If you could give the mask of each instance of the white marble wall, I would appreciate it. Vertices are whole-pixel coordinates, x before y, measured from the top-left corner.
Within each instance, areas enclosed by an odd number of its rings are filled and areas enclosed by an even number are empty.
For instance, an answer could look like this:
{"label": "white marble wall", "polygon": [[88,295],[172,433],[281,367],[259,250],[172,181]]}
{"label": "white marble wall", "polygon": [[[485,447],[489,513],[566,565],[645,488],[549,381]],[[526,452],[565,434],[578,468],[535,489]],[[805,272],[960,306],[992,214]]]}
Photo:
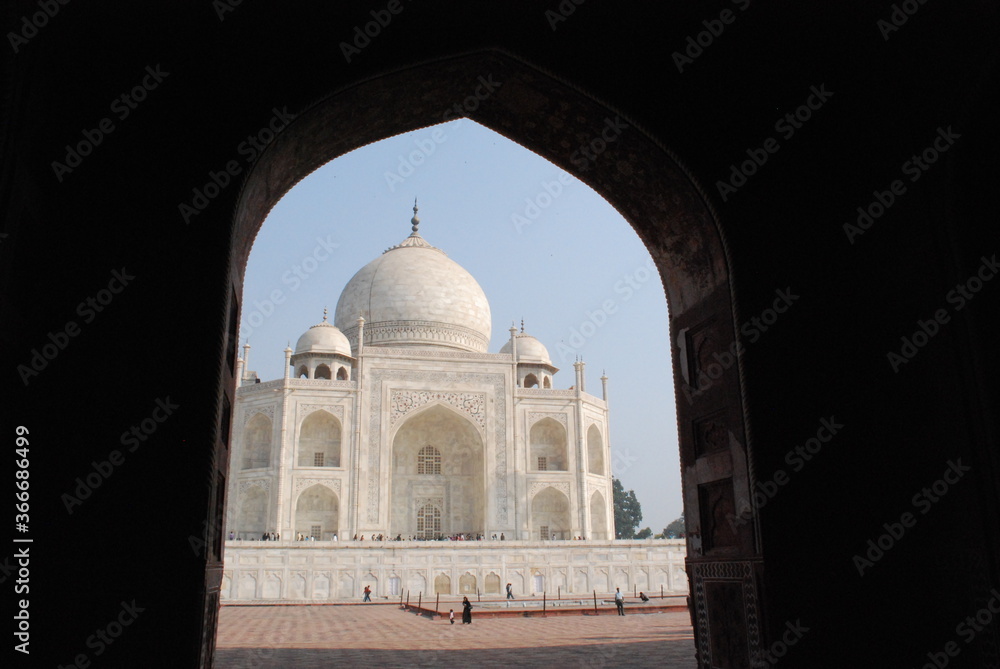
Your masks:
{"label": "white marble wall", "polygon": [[[516,597],[554,595],[558,590],[563,596],[613,593],[616,587],[630,593],[635,588],[653,595],[663,591],[687,593],[688,581],[684,570],[685,540],[647,540],[621,541],[562,541],[545,543],[516,541],[436,542],[284,542],[230,541],[226,543],[222,596],[225,601],[360,599],[364,585],[371,585],[375,598],[397,598],[408,590],[412,601],[422,592],[425,599],[435,595],[435,582],[446,576],[450,582],[450,595],[473,594],[477,588],[486,595],[488,577],[502,589],[510,581]],[[464,575],[466,590],[460,589]]]}

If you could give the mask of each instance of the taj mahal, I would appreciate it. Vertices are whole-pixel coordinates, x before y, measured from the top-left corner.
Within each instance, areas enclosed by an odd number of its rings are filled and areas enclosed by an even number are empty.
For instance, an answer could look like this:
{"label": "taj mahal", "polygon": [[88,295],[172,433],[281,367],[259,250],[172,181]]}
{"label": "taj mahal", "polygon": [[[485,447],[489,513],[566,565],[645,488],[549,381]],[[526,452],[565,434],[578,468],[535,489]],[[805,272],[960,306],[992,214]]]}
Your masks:
{"label": "taj mahal", "polygon": [[474,276],[421,236],[416,204],[409,236],[362,267],[342,289],[331,324],[327,314],[284,351],[284,378],[262,381],[249,367],[249,346],[239,363],[229,482],[223,597],[227,599],[327,599],[353,596],[366,585],[380,596],[397,596],[402,589],[449,594],[500,592],[501,583],[513,582],[516,592],[613,590],[617,587],[686,590],[683,541],[615,541],[607,377],[602,375],[599,396],[586,392],[584,362],[577,360],[568,389],[557,388],[557,372],[543,343],[515,326],[497,352],[490,352],[492,317],[488,300]]}

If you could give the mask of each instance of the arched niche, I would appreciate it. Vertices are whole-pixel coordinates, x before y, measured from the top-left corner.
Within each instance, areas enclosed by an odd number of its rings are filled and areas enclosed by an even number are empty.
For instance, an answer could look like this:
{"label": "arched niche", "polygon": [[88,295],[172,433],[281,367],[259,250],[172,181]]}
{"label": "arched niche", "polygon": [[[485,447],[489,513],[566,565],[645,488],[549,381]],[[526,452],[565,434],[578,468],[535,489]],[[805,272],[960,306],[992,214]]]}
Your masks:
{"label": "arched niche", "polygon": [[564,471],[568,470],[567,430],[559,421],[548,417],[539,420],[532,425],[529,432],[529,469],[533,471]]}
{"label": "arched niche", "polygon": [[257,413],[250,418],[244,431],[244,448],[241,469],[249,469],[266,468],[270,466],[273,423],[265,414]]}
{"label": "arched niche", "polygon": [[341,452],[342,426],[340,420],[329,412],[322,410],[318,410],[309,414],[303,421],[300,427],[297,451],[297,467],[341,467]]}

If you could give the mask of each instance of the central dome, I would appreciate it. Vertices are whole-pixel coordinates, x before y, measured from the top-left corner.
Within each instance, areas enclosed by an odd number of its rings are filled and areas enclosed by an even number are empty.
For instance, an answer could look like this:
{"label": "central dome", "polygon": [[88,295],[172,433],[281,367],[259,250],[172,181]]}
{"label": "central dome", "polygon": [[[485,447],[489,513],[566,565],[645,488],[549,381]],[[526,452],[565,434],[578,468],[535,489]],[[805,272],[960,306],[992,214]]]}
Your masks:
{"label": "central dome", "polygon": [[343,290],[335,310],[335,324],[349,339],[353,350],[357,352],[358,316],[364,317],[364,346],[403,346],[444,347],[476,352],[487,352],[491,330],[491,314],[488,301],[481,287],[465,269],[423,239],[416,230],[419,224],[414,205],[413,232],[403,242],[387,250],[356,273]]}

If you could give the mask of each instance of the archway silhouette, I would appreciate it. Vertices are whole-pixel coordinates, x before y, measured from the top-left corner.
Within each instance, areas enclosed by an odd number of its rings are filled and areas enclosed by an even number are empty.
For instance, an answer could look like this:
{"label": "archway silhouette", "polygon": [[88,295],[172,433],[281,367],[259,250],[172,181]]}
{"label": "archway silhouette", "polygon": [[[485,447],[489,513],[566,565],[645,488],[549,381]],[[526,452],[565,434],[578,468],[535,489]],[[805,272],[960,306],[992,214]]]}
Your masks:
{"label": "archway silhouette", "polygon": [[[496,52],[482,52],[426,64],[383,76],[332,94],[303,112],[269,145],[245,180],[237,207],[232,245],[233,295],[240,295],[246,261],[254,238],[271,207],[300,180],[325,163],[366,144],[453,118],[453,102],[465,99],[485,72],[503,84],[465,116],[534,152],[580,179],[612,204],[632,226],[649,251],[663,279],[670,315],[671,349],[679,426],[694,425],[694,429],[680,429],[679,437],[688,524],[688,556],[695,621],[700,642],[708,642],[707,611],[727,608],[734,590],[751,593],[718,630],[734,625],[746,644],[730,651],[739,663],[762,647],[759,627],[746,621],[759,619],[760,562],[755,517],[734,531],[713,511],[751,495],[751,448],[741,391],[740,358],[737,351],[724,366],[718,362],[721,354],[736,350],[734,326],[737,309],[730,287],[732,265],[714,215],[696,182],[683,170],[668,148],[650,139],[628,118],[516,59]],[[694,466],[709,450],[730,452],[730,459],[709,471]],[[725,572],[724,589],[696,588],[695,581]],[[720,443],[705,444],[702,435],[727,435]],[[547,124],[534,121],[540,114],[549,119]]]}

